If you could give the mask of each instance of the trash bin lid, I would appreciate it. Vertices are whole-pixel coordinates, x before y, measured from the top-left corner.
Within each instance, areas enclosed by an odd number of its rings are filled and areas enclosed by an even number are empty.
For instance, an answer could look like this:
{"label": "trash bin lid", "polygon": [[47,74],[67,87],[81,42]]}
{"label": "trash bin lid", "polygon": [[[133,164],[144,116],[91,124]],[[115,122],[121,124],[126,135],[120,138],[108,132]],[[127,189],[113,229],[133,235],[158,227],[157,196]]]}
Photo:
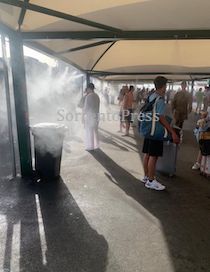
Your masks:
{"label": "trash bin lid", "polygon": [[52,123],[38,123],[38,124],[31,126],[31,130],[33,134],[34,135],[38,135],[43,132],[52,132],[60,134],[64,134],[67,128],[66,127],[64,124]]}

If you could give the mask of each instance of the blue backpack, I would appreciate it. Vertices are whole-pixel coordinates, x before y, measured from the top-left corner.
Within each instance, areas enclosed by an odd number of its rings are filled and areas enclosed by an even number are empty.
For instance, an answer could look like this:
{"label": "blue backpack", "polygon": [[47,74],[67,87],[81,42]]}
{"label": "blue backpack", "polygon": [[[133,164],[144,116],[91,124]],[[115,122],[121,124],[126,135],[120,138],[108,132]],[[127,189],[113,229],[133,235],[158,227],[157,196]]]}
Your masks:
{"label": "blue backpack", "polygon": [[[159,119],[159,115],[156,111],[157,103],[159,99],[164,99],[160,96],[157,97],[151,101],[149,101],[150,97],[148,97],[146,102],[142,108],[141,109],[139,115],[139,122],[140,120],[139,129],[139,134],[148,139],[150,139],[162,141],[166,141],[171,140],[171,137],[168,132],[160,122]],[[172,118],[168,116],[166,116],[166,120],[170,123],[172,122]]]}

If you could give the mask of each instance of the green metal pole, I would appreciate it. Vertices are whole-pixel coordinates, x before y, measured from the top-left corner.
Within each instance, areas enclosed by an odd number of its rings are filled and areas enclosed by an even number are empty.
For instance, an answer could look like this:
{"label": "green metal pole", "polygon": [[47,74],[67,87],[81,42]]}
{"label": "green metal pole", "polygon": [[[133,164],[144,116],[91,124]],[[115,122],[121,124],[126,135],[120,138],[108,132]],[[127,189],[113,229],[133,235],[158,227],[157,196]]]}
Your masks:
{"label": "green metal pole", "polygon": [[82,89],[81,97],[85,96],[84,95],[84,77],[82,75],[81,79]]}
{"label": "green metal pole", "polygon": [[86,80],[87,86],[90,82],[90,74],[88,73],[86,73]]}
{"label": "green metal pole", "polygon": [[5,36],[3,35],[1,36],[2,50],[3,61],[4,73],[4,79],[6,95],[7,112],[8,122],[8,130],[10,147],[11,152],[12,166],[13,178],[16,177],[17,173],[16,172],[16,163],[15,152],[14,143],[13,130],[12,113],[11,108],[10,89],[8,71],[8,67],[7,62],[8,62],[7,58],[6,49],[6,45]]}
{"label": "green metal pole", "polygon": [[194,93],[194,80],[192,80],[191,85],[191,94],[193,97]]}
{"label": "green metal pole", "polygon": [[27,95],[26,82],[25,69],[23,49],[23,43],[21,37],[19,33],[15,35],[10,35],[10,51],[12,71],[13,83],[14,95],[16,116],[17,128],[18,139],[19,147],[20,159],[21,173],[22,177],[30,177],[32,174],[32,169],[31,146],[30,136],[29,119],[28,108]]}

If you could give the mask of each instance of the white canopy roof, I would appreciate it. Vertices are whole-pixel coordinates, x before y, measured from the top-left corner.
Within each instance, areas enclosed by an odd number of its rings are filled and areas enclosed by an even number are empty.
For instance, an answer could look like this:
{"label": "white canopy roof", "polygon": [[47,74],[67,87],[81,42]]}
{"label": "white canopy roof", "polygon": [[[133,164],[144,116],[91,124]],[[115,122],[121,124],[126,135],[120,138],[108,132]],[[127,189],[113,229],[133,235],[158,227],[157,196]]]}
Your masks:
{"label": "white canopy roof", "polygon": [[210,60],[208,56],[210,47],[210,18],[209,14],[210,6],[209,0],[126,0],[84,0],[71,1],[63,0],[32,0],[28,3],[12,0],[0,0],[0,22],[16,30],[20,27],[26,43],[42,49],[75,64],[85,71],[94,71],[94,73],[109,79],[131,78],[136,79],[141,78],[148,79],[153,78],[158,74],[165,74],[172,79],[184,79],[210,77]]}

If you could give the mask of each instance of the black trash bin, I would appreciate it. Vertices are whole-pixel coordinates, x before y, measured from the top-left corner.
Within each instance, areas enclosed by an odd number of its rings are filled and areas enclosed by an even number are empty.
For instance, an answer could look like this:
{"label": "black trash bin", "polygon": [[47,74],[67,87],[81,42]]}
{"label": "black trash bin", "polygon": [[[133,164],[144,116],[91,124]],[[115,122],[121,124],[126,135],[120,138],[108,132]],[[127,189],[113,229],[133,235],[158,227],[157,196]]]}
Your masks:
{"label": "black trash bin", "polygon": [[60,169],[62,153],[63,143],[65,132],[65,126],[63,125],[52,123],[40,123],[35,125],[30,129],[32,129],[32,133],[34,137],[35,159],[35,168],[36,172],[41,179],[57,179],[60,175]]}

